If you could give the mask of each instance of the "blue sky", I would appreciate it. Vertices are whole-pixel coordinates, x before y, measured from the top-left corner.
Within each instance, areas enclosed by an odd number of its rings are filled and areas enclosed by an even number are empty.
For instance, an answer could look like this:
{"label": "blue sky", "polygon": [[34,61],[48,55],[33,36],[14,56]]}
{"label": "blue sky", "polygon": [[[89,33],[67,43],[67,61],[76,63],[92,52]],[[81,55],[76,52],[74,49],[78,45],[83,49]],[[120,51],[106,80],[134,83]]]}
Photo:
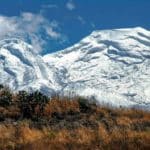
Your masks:
{"label": "blue sky", "polygon": [[[8,36],[8,32],[10,33],[9,35],[27,37],[31,43],[35,46],[35,49],[43,54],[63,49],[79,41],[84,37],[88,35],[94,30],[121,28],[123,28],[140,26],[150,30],[150,0],[0,0],[0,13],[1,17],[0,24],[0,37],[1,39],[6,36]],[[11,26],[14,29],[10,29]],[[27,31],[27,34],[23,33]],[[18,31],[14,30],[18,29]]]}

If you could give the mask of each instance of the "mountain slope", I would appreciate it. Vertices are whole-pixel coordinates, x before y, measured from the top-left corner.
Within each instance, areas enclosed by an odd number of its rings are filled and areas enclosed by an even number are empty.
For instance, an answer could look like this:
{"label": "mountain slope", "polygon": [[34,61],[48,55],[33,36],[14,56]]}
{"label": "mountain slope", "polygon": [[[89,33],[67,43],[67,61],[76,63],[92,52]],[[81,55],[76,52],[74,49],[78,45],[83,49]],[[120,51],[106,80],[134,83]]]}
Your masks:
{"label": "mountain slope", "polygon": [[30,91],[36,90],[40,90],[44,92],[53,93],[59,86],[55,80],[55,69],[51,68],[52,69],[49,69],[42,59],[42,57],[34,53],[32,49],[33,49],[32,46],[22,41],[22,40],[11,38],[12,39],[7,39],[0,41],[0,83],[3,84],[8,85],[11,89],[16,90],[32,90]]}
{"label": "mountain slope", "polygon": [[134,105],[141,106],[150,106],[150,41],[150,32],[142,28],[137,28],[125,29],[109,30],[99,31],[95,31],[89,36],[85,38],[78,43],[71,47],[59,52],[53,54],[49,54],[43,57],[44,61],[50,65],[53,64],[58,69],[61,74],[61,80],[63,83],[63,92],[68,93],[68,91],[72,91],[72,93],[76,93],[80,95],[89,96],[93,96],[101,102],[108,103],[117,106],[123,105],[124,106],[130,106]]}
{"label": "mountain slope", "polygon": [[27,90],[31,91],[38,90],[48,95],[54,94],[54,93],[88,96],[95,98],[101,103],[110,104],[114,106],[132,106],[150,108],[150,36],[150,31],[149,31],[139,27],[135,28],[110,30],[95,31],[85,38],[76,44],[64,50],[54,53],[41,56],[33,52],[33,47],[27,43],[19,39],[11,38],[0,41],[0,84],[8,85],[13,90]]}

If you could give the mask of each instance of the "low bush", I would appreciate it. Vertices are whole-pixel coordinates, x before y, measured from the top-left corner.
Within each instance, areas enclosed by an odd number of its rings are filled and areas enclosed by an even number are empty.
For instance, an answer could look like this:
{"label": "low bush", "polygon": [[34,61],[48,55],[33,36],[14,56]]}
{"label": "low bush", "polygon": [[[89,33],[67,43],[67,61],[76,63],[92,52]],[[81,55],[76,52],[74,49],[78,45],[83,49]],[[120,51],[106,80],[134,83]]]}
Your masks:
{"label": "low bush", "polygon": [[81,97],[70,98],[57,96],[50,99],[48,97],[37,91],[33,93],[29,93],[22,91],[17,93],[13,93],[7,88],[0,86],[0,150],[30,150],[28,149],[37,150],[52,150],[50,149],[57,150],[74,150],[78,149],[80,150],[99,149],[103,150],[107,149],[112,150],[134,150],[146,150],[150,149],[150,112],[141,110],[120,108],[112,108],[98,105],[94,102]]}

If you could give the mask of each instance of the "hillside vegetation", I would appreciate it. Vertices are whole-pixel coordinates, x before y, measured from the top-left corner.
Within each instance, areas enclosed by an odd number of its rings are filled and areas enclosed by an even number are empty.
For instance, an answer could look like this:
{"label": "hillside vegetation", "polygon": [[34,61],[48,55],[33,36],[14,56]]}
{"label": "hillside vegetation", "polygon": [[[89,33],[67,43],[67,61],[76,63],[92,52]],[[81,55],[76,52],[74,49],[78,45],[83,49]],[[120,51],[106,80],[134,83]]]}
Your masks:
{"label": "hillside vegetation", "polygon": [[104,106],[97,105],[94,101],[87,100],[81,97],[76,97],[72,98],[55,96],[51,98],[51,99],[39,92],[29,93],[22,91],[17,93],[13,93],[7,88],[0,85],[0,150],[78,150],[122,150],[150,150],[150,112],[141,110],[120,108],[112,108]]}

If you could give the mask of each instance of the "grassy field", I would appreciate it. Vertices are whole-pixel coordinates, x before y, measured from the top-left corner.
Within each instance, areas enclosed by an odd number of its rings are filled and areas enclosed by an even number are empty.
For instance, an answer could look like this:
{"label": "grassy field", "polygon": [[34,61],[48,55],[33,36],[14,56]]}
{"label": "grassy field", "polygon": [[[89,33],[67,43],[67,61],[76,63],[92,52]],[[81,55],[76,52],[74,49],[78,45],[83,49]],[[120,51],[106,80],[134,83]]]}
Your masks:
{"label": "grassy field", "polygon": [[150,150],[150,112],[139,110],[133,109],[117,108],[113,108],[97,105],[94,101],[90,102],[90,101],[80,97],[71,98],[54,96],[49,102],[49,98],[38,92],[32,93],[21,92],[13,94],[8,88],[1,87],[0,92],[0,150],[69,150]]}

